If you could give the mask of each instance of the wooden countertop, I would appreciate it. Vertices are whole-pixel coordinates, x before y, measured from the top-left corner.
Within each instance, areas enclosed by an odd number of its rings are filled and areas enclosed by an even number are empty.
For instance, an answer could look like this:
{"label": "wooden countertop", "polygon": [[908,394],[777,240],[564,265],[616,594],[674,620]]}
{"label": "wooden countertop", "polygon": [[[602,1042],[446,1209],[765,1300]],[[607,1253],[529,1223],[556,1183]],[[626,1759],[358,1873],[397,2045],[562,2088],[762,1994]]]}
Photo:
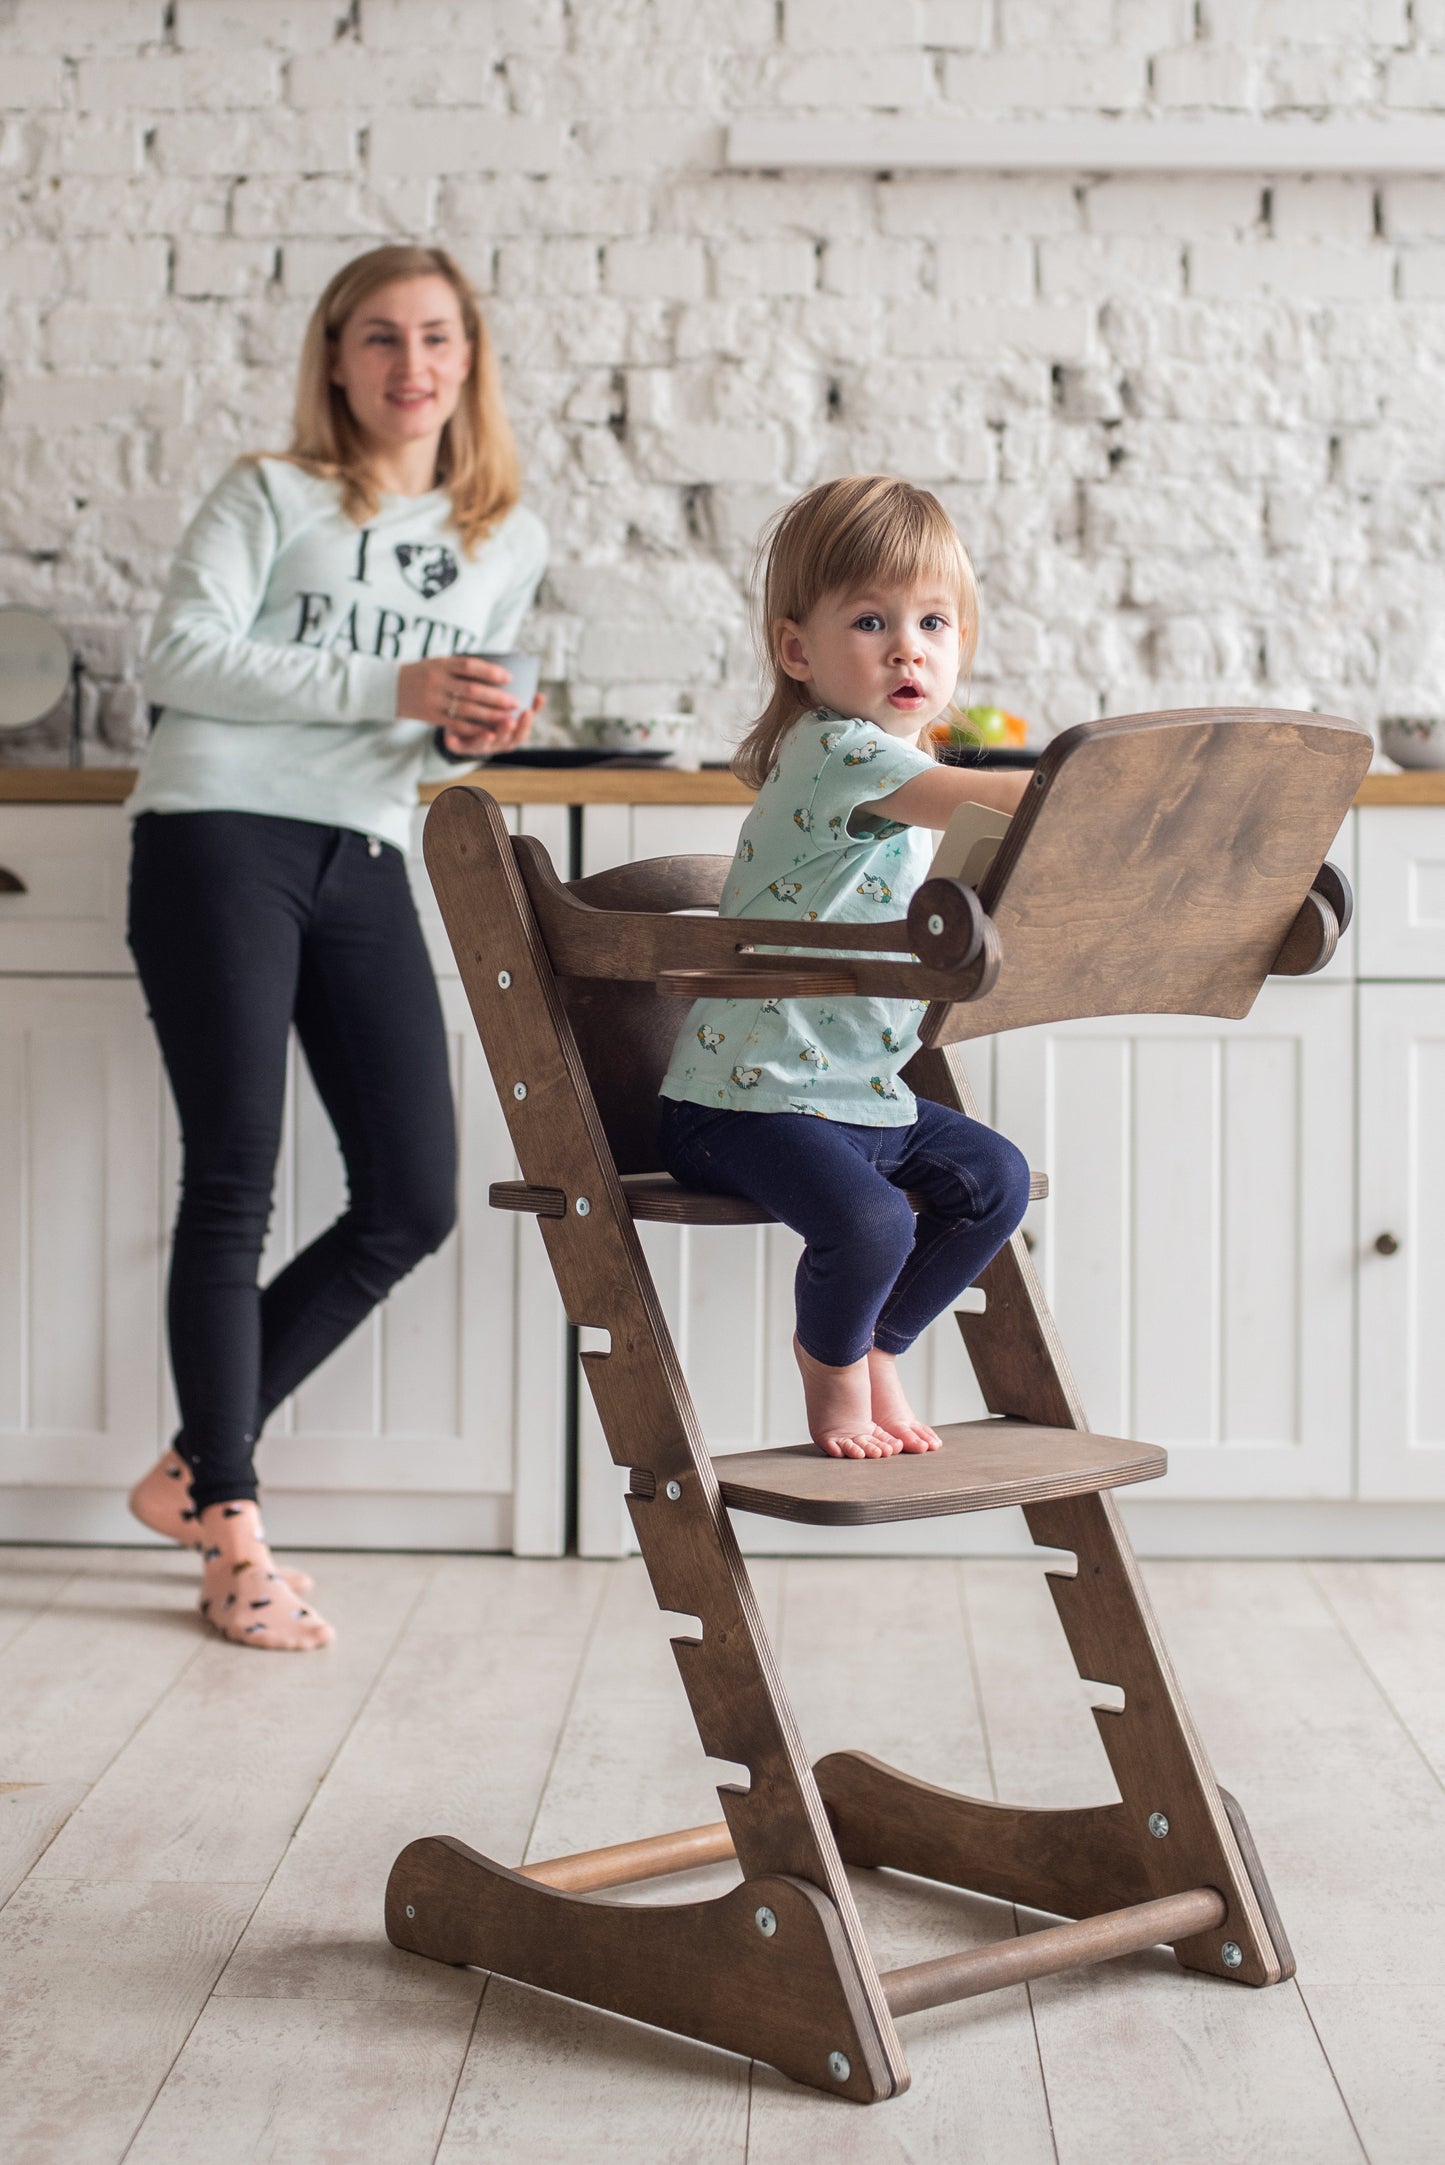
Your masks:
{"label": "wooden countertop", "polygon": [[[498,802],[510,804],[627,804],[688,806],[746,804],[752,794],[726,770],[690,771],[599,766],[585,769],[507,768],[487,777],[478,775],[424,787],[420,796],[429,803],[443,788],[484,781]],[[124,802],[134,786],[135,770],[119,768],[74,769],[0,766],[0,803],[117,805]],[[1367,775],[1354,802],[1359,805],[1445,806],[1445,769]]]}

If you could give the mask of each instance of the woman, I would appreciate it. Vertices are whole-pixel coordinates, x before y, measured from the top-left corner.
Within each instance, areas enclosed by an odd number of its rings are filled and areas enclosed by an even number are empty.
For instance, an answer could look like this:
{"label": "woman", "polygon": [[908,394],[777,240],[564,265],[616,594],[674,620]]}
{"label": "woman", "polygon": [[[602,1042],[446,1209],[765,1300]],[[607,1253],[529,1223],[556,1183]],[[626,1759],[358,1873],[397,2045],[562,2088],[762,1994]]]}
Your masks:
{"label": "woman", "polygon": [[[265,1649],[304,1650],[331,1643],[332,1630],[303,1598],[310,1580],[276,1572],[260,1527],[253,1453],[267,1416],[451,1230],[455,1212],[454,1122],[439,1001],[403,862],[418,785],[434,759],[476,758],[521,742],[533,719],[507,695],[505,670],[476,656],[511,646],[545,567],[546,532],[520,503],[516,455],[477,298],[458,265],[442,250],[390,245],[354,260],[329,282],[305,332],[290,452],[240,461],[206,500],[181,545],[146,657],[146,693],[163,708],[135,791],[129,937],[180,1115],[185,1161],[169,1276],[168,1335],[182,1425],[174,1446],[131,1494],[142,1522],[203,1552],[202,1614],[230,1640]],[[346,1161],[348,1208],[262,1291],[257,1282],[279,1145],[288,1034],[293,1023]]]}

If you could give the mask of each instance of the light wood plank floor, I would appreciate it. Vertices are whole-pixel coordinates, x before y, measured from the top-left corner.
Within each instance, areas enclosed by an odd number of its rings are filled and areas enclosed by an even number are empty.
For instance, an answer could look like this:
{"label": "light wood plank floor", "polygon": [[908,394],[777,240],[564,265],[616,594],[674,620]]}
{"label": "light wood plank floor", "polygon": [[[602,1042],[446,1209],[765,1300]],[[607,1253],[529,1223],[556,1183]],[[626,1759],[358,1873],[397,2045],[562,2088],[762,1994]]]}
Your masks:
{"label": "light wood plank floor", "polygon": [[[914,2084],[902,2099],[865,2111],[795,2088],[770,2071],[474,1973],[441,1969],[389,1949],[380,1926],[381,1893],[393,1854],[416,1834],[450,1831],[509,1861],[716,1818],[713,1770],[699,1756],[659,1618],[639,1565],[371,1555],[310,1558],[339,1645],[319,1658],[263,1658],[204,1636],[192,1615],[189,1562],[158,1551],[0,1550],[0,2160],[18,2165],[572,2165],[903,2165],[1437,2165],[1445,2140],[1445,1564],[1159,1563],[1146,1571],[1161,1620],[1219,1773],[1245,1804],[1298,1956],[1298,1981],[1259,1995],[1183,1974],[1163,1951],[909,2019],[902,2027]],[[766,1561],[754,1579],[811,1750],[854,1745],[970,1793],[1038,1804],[1100,1801],[1114,1792],[1037,1565],[1016,1562]],[[890,1966],[1015,1931],[1009,1908],[864,1872],[858,1896],[882,1962]],[[733,1875],[718,1870],[664,1883],[639,1900],[721,1890]]]}

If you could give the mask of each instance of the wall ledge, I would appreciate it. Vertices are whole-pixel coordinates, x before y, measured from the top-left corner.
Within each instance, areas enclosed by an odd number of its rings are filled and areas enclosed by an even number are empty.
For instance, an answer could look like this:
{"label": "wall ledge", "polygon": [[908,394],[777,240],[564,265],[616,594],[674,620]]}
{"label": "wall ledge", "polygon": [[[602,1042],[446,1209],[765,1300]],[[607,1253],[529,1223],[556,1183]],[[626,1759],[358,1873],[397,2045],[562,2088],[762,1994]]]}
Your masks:
{"label": "wall ledge", "polygon": [[988,120],[964,115],[882,114],[860,117],[800,116],[761,112],[739,117],[727,130],[724,163],[730,170],[803,168],[1107,172],[1356,173],[1370,175],[1445,172],[1445,116],[1308,120],[1229,116]]}

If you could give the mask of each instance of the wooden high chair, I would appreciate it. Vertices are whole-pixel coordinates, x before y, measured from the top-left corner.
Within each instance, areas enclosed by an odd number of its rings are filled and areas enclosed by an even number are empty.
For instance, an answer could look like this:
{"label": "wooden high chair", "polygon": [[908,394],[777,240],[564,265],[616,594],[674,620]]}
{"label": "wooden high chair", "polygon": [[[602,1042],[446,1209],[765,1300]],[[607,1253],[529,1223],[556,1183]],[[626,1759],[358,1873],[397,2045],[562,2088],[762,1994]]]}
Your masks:
{"label": "wooden high chair", "polygon": [[[909,2082],[897,2017],[1022,1980],[1167,1942],[1183,1966],[1259,1987],[1292,1975],[1292,1958],[1241,1810],[1216,1782],[1181,1697],[1109,1490],[1165,1471],[1162,1449],[1090,1431],[1028,1253],[1017,1234],[981,1277],[987,1308],[956,1317],[992,1418],[944,1427],[936,1454],[834,1462],[805,1445],[710,1459],[633,1222],[757,1223],[767,1215],[748,1202],[685,1192],[658,1170],[655,1094],[689,995],[885,994],[930,1002],[908,1079],[923,1096],[974,1111],[955,1045],[985,1034],[1073,1017],[1160,1012],[1243,1018],[1268,974],[1307,974],[1328,962],[1350,913],[1349,887],[1324,858],[1371,758],[1368,734],[1338,719],[1254,710],[1201,710],[1087,723],[1052,742],[979,893],[948,880],[925,883],[901,924],[790,923],[671,914],[717,904],[727,859],[660,858],[563,885],[537,842],[511,838],[490,796],[459,786],[438,798],[426,823],[426,858],[525,1180],[493,1187],[494,1205],[536,1214],[570,1320],[609,1332],[610,1349],[581,1356],[614,1462],[630,1469],[630,1515],[660,1609],[700,1618],[701,1635],[672,1641],[704,1754],[746,1767],[750,1783],[719,1789],[726,1821],[512,1870],[443,1835],[412,1842],[395,1861],[386,1896],[387,1933],[398,1947],[505,1976],[763,2060],[822,2091],[868,2103],[899,2093]],[[1095,1709],[1121,1801],[1067,1810],[1005,1806],[949,1793],[851,1750],[809,1766],[728,1515],[731,1510],[846,1527],[993,1508],[1021,1504],[1034,1541],[1074,1556],[1049,1582],[1080,1677],[1122,1688],[1123,1710]],[[986,1947],[879,1973],[844,1868],[898,1869],[1073,1920]],[[595,1900],[596,1891],[736,1855],[744,1880],[719,1898],[665,1907]]]}

